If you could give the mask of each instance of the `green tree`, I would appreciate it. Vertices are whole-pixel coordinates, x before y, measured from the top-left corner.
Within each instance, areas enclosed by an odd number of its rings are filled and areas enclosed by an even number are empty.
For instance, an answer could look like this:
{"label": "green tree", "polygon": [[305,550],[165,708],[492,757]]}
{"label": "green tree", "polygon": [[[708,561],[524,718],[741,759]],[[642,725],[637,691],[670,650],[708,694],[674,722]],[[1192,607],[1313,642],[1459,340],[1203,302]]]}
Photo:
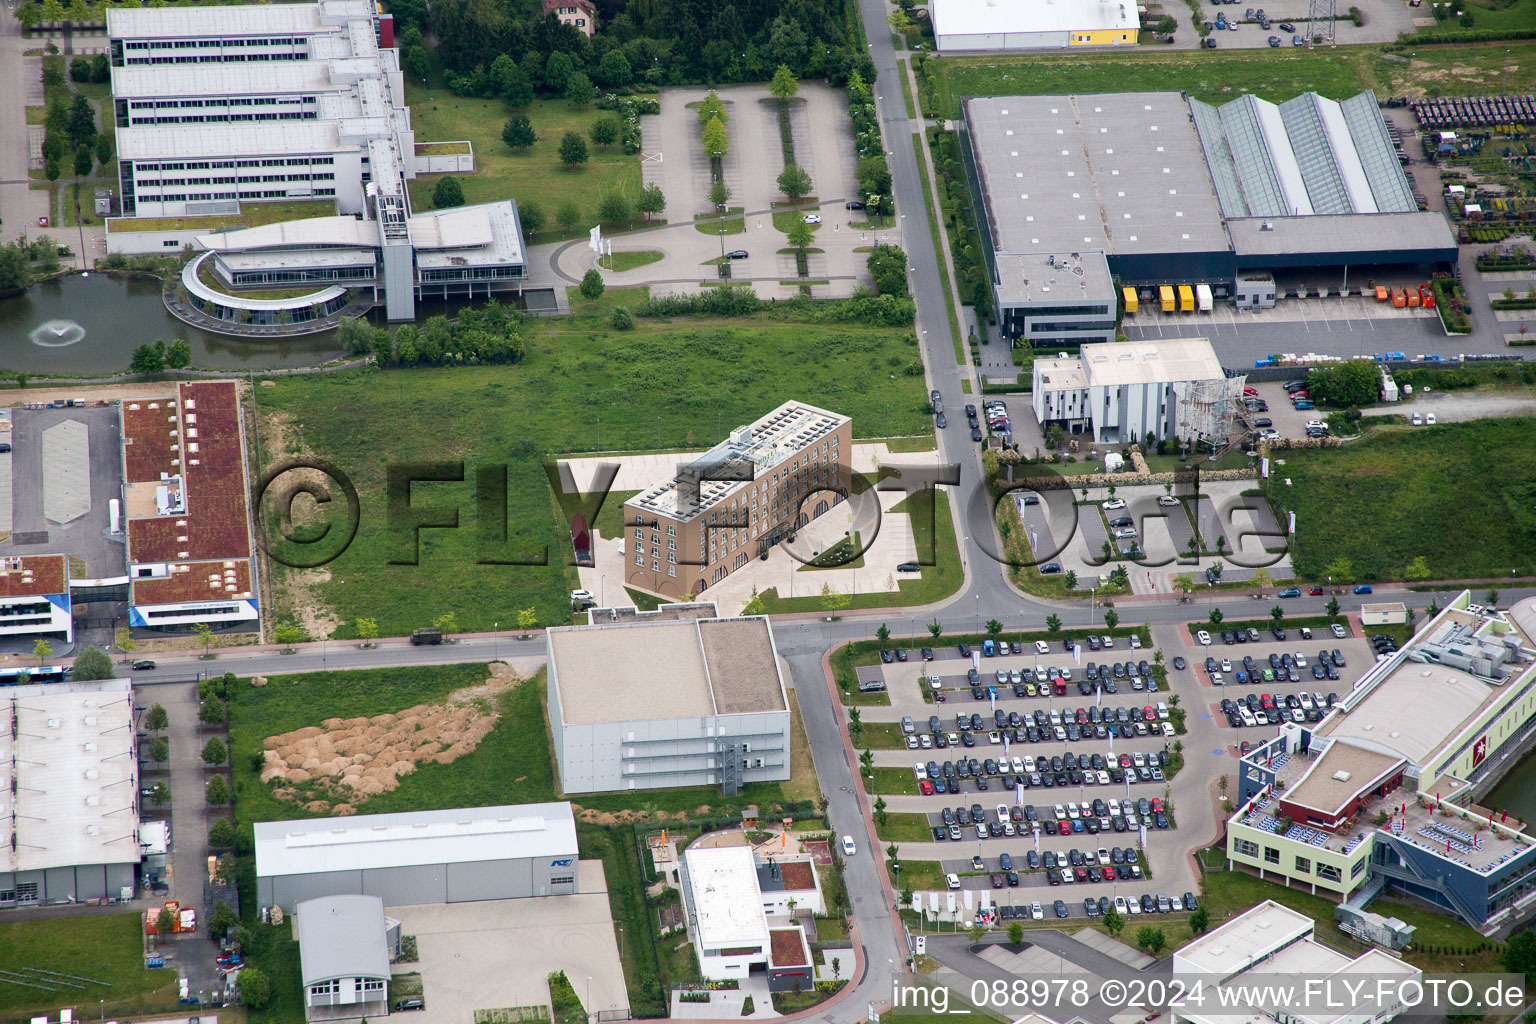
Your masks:
{"label": "green tree", "polygon": [[639,210],[648,218],[652,215],[662,213],[666,207],[666,198],[660,186],[654,183],[643,187],[638,204]]}
{"label": "green tree", "polygon": [[533,605],[520,610],[517,614],[517,623],[519,628],[525,636],[538,625],[538,620],[537,613]]}
{"label": "green tree", "polygon": [[705,98],[700,104],[698,112],[698,122],[701,126],[705,126],[713,119],[718,119],[723,124],[728,123],[729,117],[722,102],[712,88]]}
{"label": "green tree", "polygon": [[161,935],[170,935],[176,926],[176,919],[172,912],[167,908],[162,907],[156,916],[155,923],[156,931]]}
{"label": "green tree", "polygon": [[592,300],[599,298],[605,290],[605,283],[601,275],[596,269],[592,268],[586,271],[579,286],[580,294],[585,298]]}
{"label": "green tree", "polygon": [[208,840],[211,847],[220,848],[233,846],[236,840],[236,828],[231,820],[221,817],[215,819],[210,827]]}
{"label": "green tree", "polygon": [[266,974],[257,967],[245,965],[237,976],[237,988],[241,1000],[249,1010],[260,1010],[267,1006],[271,998],[271,984]]}
{"label": "green tree", "polygon": [[932,639],[936,640],[942,635],[942,627],[936,618],[927,627]]}
{"label": "green tree", "polygon": [[1074,570],[1069,570],[1065,575],[1064,582],[1067,589],[1075,589],[1077,584],[1077,575]]}
{"label": "green tree", "polygon": [[1113,936],[1117,937],[1123,929],[1125,925],[1125,918],[1117,911],[1112,906],[1103,916],[1103,924],[1106,930]]}
{"label": "green tree", "polygon": [[888,641],[891,634],[887,625],[882,622],[876,631],[876,636],[879,642],[883,645]]}
{"label": "green tree", "polygon": [[147,343],[136,348],[133,352],[129,369],[131,373],[140,374],[152,374],[162,372],[165,367],[165,346],[163,340],[158,340],[154,343]]}
{"label": "green tree", "polygon": [[206,788],[206,798],[209,805],[220,806],[229,803],[230,793],[228,784],[223,775],[215,775],[208,782]]}
{"label": "green tree", "polygon": [[5,244],[0,246],[0,294],[16,291],[26,287],[32,278],[27,252],[18,245]]}
{"label": "green tree", "polygon": [[[626,331],[633,330],[635,326],[634,316],[627,306],[616,306],[609,316],[609,326],[613,329],[619,331]],[[755,610],[748,610],[744,608],[743,615],[763,614],[763,604],[760,598],[756,600]],[[748,608],[753,608],[753,605],[749,603]]]}
{"label": "green tree", "polygon": [[1062,626],[1062,622],[1059,616],[1052,612],[1045,620],[1045,625],[1048,632],[1053,638],[1060,633]]}
{"label": "green tree", "polygon": [[295,624],[283,623],[274,626],[274,640],[285,648],[290,649],[297,643],[303,642],[305,634],[302,628]]}
{"label": "green tree", "polygon": [[54,654],[54,650],[46,639],[39,639],[35,641],[32,652],[33,657],[37,659],[40,667]]}
{"label": "green tree", "polygon": [[213,725],[221,725],[227,722],[228,714],[227,707],[224,702],[215,697],[201,702],[199,713],[199,718],[202,723]]}
{"label": "green tree", "polygon": [[887,811],[888,805],[882,796],[877,796],[872,806],[878,826],[884,827],[888,818]]}
{"label": "green tree", "polygon": [[107,653],[96,647],[86,647],[75,659],[71,673],[71,678],[76,681],[102,680],[115,678],[111,659]]}
{"label": "green tree", "polygon": [[518,216],[525,235],[530,237],[544,228],[546,224],[545,215],[542,206],[532,201],[525,201],[518,204]]}
{"label": "green tree", "polygon": [[1404,570],[1403,575],[1405,580],[1413,581],[1427,579],[1432,574],[1425,555],[1417,555]]}
{"label": "green tree", "polygon": [[1336,597],[1331,596],[1325,606],[1325,610],[1330,619],[1337,619],[1340,611],[1340,605]]}
{"label": "green tree", "polygon": [[1487,606],[1492,609],[1497,608],[1500,592],[1496,589],[1489,589],[1486,593],[1485,597]]}
{"label": "green tree", "polygon": [[465,199],[461,184],[454,175],[444,175],[435,185],[432,194],[433,209],[445,209],[457,207],[464,205]]}
{"label": "green tree", "polygon": [[848,714],[849,720],[849,732],[851,737],[855,737],[861,733],[863,727],[861,711],[858,707],[851,707]]}
{"label": "green tree", "polygon": [[1107,628],[1112,632],[1118,624],[1119,620],[1118,613],[1111,609],[1104,613],[1104,620]]}
{"label": "green tree", "polygon": [[562,137],[559,147],[559,157],[568,170],[572,170],[586,163],[589,157],[587,143],[579,134],[573,131],[566,131]]}
{"label": "green tree", "polygon": [[1273,585],[1273,575],[1266,569],[1261,567],[1254,570],[1251,576],[1251,580],[1261,594],[1267,588]]}
{"label": "green tree", "polygon": [[588,76],[583,72],[577,71],[568,79],[564,92],[565,99],[578,109],[584,110],[597,98],[596,90]]}
{"label": "green tree", "polygon": [[783,103],[795,97],[798,92],[799,84],[797,79],[788,66],[780,64],[774,73],[768,87],[770,94]]}
{"label": "green tree", "polygon": [[882,294],[907,295],[907,255],[899,246],[885,244],[875,246],[866,261],[866,266],[874,280],[877,291]]}
{"label": "green tree", "polygon": [[851,603],[851,595],[837,591],[831,587],[830,583],[824,583],[820,595],[821,602],[823,609],[829,612],[835,612],[848,608]]}
{"label": "green tree", "polygon": [[1353,577],[1354,573],[1351,561],[1345,558],[1338,558],[1328,563],[1325,568],[1325,573],[1330,580],[1342,583],[1347,581]]}
{"label": "green tree", "polygon": [[574,200],[566,199],[556,208],[556,222],[564,232],[569,233],[574,232],[581,220],[581,212]]}
{"label": "green tree", "polygon": [[1166,945],[1166,937],[1158,927],[1147,925],[1138,929],[1136,935],[1136,945],[1155,957]]}
{"label": "green tree", "polygon": [[985,630],[989,637],[995,640],[999,636],[1003,629],[1003,623],[999,620],[995,618],[989,618],[985,625]]}
{"label": "green tree", "polygon": [[594,122],[589,130],[589,137],[594,144],[606,147],[611,146],[619,140],[620,134],[620,125],[616,118],[609,116],[599,118]]}
{"label": "green tree", "polygon": [[1175,32],[1177,28],[1177,22],[1175,18],[1169,15],[1165,15],[1158,18],[1153,22],[1152,29],[1154,33],[1166,36],[1172,36]]}
{"label": "green tree", "polygon": [[701,143],[706,156],[714,158],[722,158],[729,152],[729,144],[728,135],[724,122],[717,116],[705,124],[701,134]]}
{"label": "green tree", "polygon": [[536,143],[537,137],[530,120],[526,115],[518,114],[508,119],[503,127],[501,135],[503,142],[510,148],[518,150],[526,150]]}
{"label": "green tree", "polygon": [[227,936],[229,930],[235,928],[239,923],[238,917],[225,900],[218,900],[208,919],[208,925],[211,935],[219,937]]}
{"label": "green tree", "polygon": [[88,143],[93,144],[97,134],[95,110],[83,95],[76,94],[68,109],[67,135],[71,146],[75,148]]}
{"label": "green tree", "polygon": [[60,177],[62,173],[59,159],[53,158],[45,161],[45,177],[50,181],[57,181]]}
{"label": "green tree", "polygon": [[143,724],[145,729],[152,732],[162,731],[168,727],[168,714],[163,706],[157,703],[150,707],[145,716]]}
{"label": "green tree", "polygon": [[353,625],[358,636],[365,644],[369,644],[379,636],[379,629],[376,619],[371,617],[359,617]]}
{"label": "green tree", "polygon": [[1277,604],[1270,609],[1269,615],[1274,625],[1278,627],[1285,614],[1284,608]]}
{"label": "green tree", "polygon": [[168,785],[165,781],[157,781],[151,790],[150,799],[156,807],[162,806],[170,800],[170,791]]}
{"label": "green tree", "polygon": [[1022,946],[1024,935],[1024,927],[1021,922],[1014,920],[1009,924],[1007,932],[1009,943],[1015,946]]}
{"label": "green tree", "polygon": [[191,352],[189,342],[183,338],[174,338],[166,348],[165,362],[168,369],[183,369],[191,364]]}
{"label": "green tree", "polygon": [[225,763],[228,759],[228,750],[225,744],[218,736],[210,738],[205,744],[202,751],[202,758],[206,764],[217,766]]}
{"label": "green tree", "polygon": [[149,745],[149,756],[151,760],[162,764],[168,761],[169,753],[169,746],[167,741],[163,738],[154,738]]}
{"label": "green tree", "polygon": [[1208,929],[1210,922],[1210,913],[1206,906],[1202,905],[1193,912],[1188,920],[1189,926],[1193,934],[1200,935]]}
{"label": "green tree", "polygon": [[787,233],[787,238],[791,245],[803,252],[814,240],[814,234],[811,225],[805,223],[803,218],[792,223]]}
{"label": "green tree", "polygon": [[457,623],[456,616],[453,612],[445,612],[439,616],[434,620],[433,625],[440,630],[445,637],[459,631],[459,627]]}
{"label": "green tree", "polygon": [[974,922],[967,928],[967,933],[973,945],[980,943],[981,939],[985,937],[987,929],[979,923]]}
{"label": "green tree", "polygon": [[1211,625],[1218,626],[1224,620],[1224,614],[1220,608],[1212,608],[1208,615],[1208,619]]}
{"label": "green tree", "polygon": [[70,64],[69,71],[71,79],[78,83],[85,83],[90,81],[91,75],[91,62],[82,57],[76,57]]}
{"label": "green tree", "polygon": [[1378,400],[1381,383],[1380,371],[1373,361],[1349,359],[1342,362],[1314,368],[1308,372],[1306,379],[1307,389],[1315,401],[1338,407],[1352,407],[1370,405]]}
{"label": "green tree", "polygon": [[632,220],[633,212],[629,200],[620,192],[615,191],[606,194],[600,199],[598,211],[600,221],[610,224],[622,224]]}
{"label": "green tree", "polygon": [[614,48],[603,56],[596,70],[597,78],[609,87],[620,87],[629,85],[633,78],[632,68],[622,49]]}
{"label": "green tree", "polygon": [[786,165],[777,178],[777,186],[780,192],[793,201],[797,201],[812,192],[813,184],[809,174],[799,165],[792,163]]}
{"label": "green tree", "polygon": [[80,177],[89,176],[94,166],[94,143],[82,143],[75,152],[73,162],[75,176]]}
{"label": "green tree", "polygon": [[1525,929],[1512,934],[1500,956],[1501,964],[1507,972],[1517,974],[1536,975],[1536,931]]}
{"label": "green tree", "polygon": [[571,56],[563,51],[556,50],[549,55],[546,62],[543,78],[545,86],[552,92],[563,93],[567,87],[569,80],[575,72],[576,68]]}
{"label": "green tree", "polygon": [[724,211],[729,203],[732,195],[731,188],[723,181],[716,181],[711,187],[708,194],[710,203],[719,211]]}
{"label": "green tree", "polygon": [[868,774],[872,772],[874,755],[870,749],[866,748],[860,754],[859,759],[864,772]]}

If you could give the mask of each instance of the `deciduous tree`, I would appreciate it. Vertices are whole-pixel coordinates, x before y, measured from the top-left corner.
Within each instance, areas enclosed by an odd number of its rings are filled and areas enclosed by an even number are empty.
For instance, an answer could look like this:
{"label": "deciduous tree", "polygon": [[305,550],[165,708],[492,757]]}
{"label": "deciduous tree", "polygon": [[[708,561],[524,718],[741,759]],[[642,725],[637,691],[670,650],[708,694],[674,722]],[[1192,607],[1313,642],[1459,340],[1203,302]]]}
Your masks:
{"label": "deciduous tree", "polygon": [[510,148],[518,150],[525,150],[534,145],[538,138],[529,118],[525,115],[519,114],[508,119],[503,127],[501,135],[503,142]]}
{"label": "deciduous tree", "polygon": [[589,157],[587,143],[576,131],[568,131],[563,134],[559,149],[559,157],[568,170],[573,170],[587,162]]}
{"label": "deciduous tree", "polygon": [[433,208],[438,209],[446,209],[464,205],[465,199],[462,187],[457,178],[452,175],[444,175],[434,186],[432,196]]}

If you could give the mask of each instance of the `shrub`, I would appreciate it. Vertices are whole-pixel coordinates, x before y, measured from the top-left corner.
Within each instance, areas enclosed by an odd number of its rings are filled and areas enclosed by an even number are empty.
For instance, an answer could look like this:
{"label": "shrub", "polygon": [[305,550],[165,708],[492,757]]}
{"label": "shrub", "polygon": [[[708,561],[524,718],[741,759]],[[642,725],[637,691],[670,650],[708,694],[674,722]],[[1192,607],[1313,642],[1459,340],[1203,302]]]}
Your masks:
{"label": "shrub", "polygon": [[456,177],[449,175],[445,175],[435,184],[432,196],[432,201],[434,209],[445,209],[464,205],[465,199],[461,185]]}
{"label": "shrub", "polygon": [[209,829],[209,845],[213,847],[232,847],[235,843],[237,831],[232,821],[226,818],[216,818]]}

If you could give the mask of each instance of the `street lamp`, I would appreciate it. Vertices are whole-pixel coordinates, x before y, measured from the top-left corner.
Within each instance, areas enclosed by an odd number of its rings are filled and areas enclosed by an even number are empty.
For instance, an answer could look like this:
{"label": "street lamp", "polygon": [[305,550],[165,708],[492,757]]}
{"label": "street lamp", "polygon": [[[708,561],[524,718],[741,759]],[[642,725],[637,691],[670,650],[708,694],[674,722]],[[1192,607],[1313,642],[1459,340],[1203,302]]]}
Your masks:
{"label": "street lamp", "polygon": [[499,645],[499,620],[493,623],[493,661],[497,660]]}

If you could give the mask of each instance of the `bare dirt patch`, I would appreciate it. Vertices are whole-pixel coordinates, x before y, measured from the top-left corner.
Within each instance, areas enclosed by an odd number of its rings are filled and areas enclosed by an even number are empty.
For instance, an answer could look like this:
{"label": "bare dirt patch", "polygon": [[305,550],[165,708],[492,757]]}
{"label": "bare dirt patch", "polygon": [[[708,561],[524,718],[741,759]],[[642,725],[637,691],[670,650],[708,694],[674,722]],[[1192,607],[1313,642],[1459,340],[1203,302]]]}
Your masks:
{"label": "bare dirt patch", "polygon": [[572,803],[574,815],[580,822],[605,826],[626,825],[638,822],[676,820],[686,820],[689,816],[689,812],[681,811],[671,813],[662,811],[650,812],[643,810],[626,809],[616,813],[600,811]]}
{"label": "bare dirt patch", "polygon": [[[331,572],[326,568],[300,569],[275,565],[268,559],[269,574],[280,619],[295,620],[309,638],[320,639],[332,636],[341,622],[321,596],[323,585],[331,580]],[[263,408],[260,427],[266,461],[314,457],[314,453],[302,440],[302,424],[295,423],[291,414],[283,411]],[[280,527],[286,532],[306,527],[306,512],[313,511],[313,503],[301,497],[290,509],[265,509],[269,515],[293,513],[292,519],[284,519]],[[324,487],[324,475],[318,472],[294,471],[295,479],[310,478],[308,482]]]}
{"label": "bare dirt patch", "polygon": [[321,723],[264,739],[262,782],[276,785],[273,793],[278,799],[300,804],[309,812],[342,815],[354,813],[369,797],[398,788],[400,779],[424,763],[450,764],[472,751],[496,725],[499,715],[491,698],[521,682],[512,667],[497,662],[487,682],[453,692],[440,704],[420,704],[397,712],[365,717],[324,719]]}

